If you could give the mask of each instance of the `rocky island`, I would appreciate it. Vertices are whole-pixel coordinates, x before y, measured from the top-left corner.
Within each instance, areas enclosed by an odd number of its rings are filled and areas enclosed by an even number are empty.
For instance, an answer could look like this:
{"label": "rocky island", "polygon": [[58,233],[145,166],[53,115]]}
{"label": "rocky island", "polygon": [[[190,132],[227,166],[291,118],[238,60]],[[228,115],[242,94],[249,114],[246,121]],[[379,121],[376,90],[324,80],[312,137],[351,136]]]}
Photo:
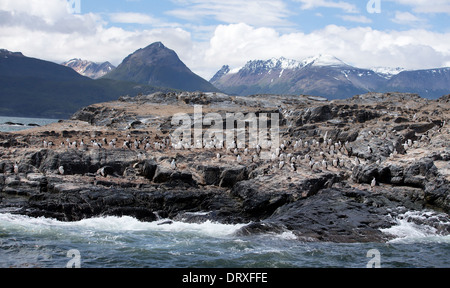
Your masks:
{"label": "rocky island", "polygon": [[[20,132],[0,134],[0,211],[9,213],[71,221],[104,216],[131,216],[143,221],[168,220],[163,224],[170,225],[172,221],[196,222],[249,223],[237,232],[241,235],[291,232],[301,241],[322,241],[343,243],[388,241],[393,237],[382,230],[393,226],[406,211],[430,211],[427,224],[443,235],[450,235],[450,125],[450,95],[436,100],[428,100],[413,94],[389,93],[370,93],[343,100],[329,101],[320,97],[304,96],[257,95],[246,97],[235,97],[219,93],[173,92],[121,98],[117,101],[97,104],[81,109],[69,120]],[[179,126],[173,124],[174,115],[181,112],[193,117],[196,105],[201,105],[203,114],[212,113],[224,116],[228,113],[277,114],[279,123],[280,147],[268,159],[261,157],[261,147],[237,143],[231,147],[213,139],[200,143],[176,143],[171,135]],[[201,128],[206,131],[211,125],[202,124]],[[214,123],[224,127],[227,123]],[[420,221],[412,217],[409,221]]]}

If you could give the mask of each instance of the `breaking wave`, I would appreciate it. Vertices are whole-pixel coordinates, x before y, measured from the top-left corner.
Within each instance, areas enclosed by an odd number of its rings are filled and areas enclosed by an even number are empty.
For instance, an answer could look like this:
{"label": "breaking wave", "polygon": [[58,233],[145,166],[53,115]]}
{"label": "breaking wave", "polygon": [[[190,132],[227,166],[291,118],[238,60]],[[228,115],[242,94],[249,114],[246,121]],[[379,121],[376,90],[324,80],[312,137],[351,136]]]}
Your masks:
{"label": "breaking wave", "polygon": [[395,237],[390,243],[425,243],[429,242],[450,243],[450,219],[449,215],[432,211],[409,211],[395,217],[396,225],[386,229],[381,229],[382,232]]}
{"label": "breaking wave", "polygon": [[57,233],[58,230],[70,231],[71,230],[77,231],[120,232],[164,232],[183,233],[196,234],[204,236],[217,237],[223,237],[230,236],[245,225],[231,225],[215,223],[209,221],[201,224],[178,222],[169,220],[161,220],[154,222],[142,222],[134,218],[125,216],[123,217],[117,217],[111,216],[87,219],[76,222],[62,222],[54,219],[44,218],[31,218],[27,216],[8,214],[0,214],[0,227],[11,229],[42,233],[49,232]]}

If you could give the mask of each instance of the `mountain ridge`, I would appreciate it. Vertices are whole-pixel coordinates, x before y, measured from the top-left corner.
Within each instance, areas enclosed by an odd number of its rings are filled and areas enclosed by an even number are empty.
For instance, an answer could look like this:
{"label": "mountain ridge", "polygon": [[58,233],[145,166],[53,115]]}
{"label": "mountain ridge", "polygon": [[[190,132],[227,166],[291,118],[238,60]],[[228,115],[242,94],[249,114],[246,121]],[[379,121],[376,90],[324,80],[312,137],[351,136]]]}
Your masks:
{"label": "mountain ridge", "polygon": [[75,58],[68,61],[61,63],[61,65],[71,68],[80,74],[84,76],[88,77],[92,79],[98,79],[113,71],[116,67],[109,62],[98,63],[86,60]]}
{"label": "mountain ridge", "polygon": [[86,106],[97,103],[117,100],[120,96],[129,95],[137,95],[141,93],[148,93],[170,90],[155,87],[122,81],[103,79],[94,80],[79,74],[71,68],[55,63],[25,56],[19,52],[13,52],[3,49],[0,53],[0,104],[0,115],[5,116],[27,117],[61,119],[69,118],[73,113]]}
{"label": "mountain ridge", "polygon": [[408,70],[401,68],[378,67],[371,69],[354,67],[331,55],[321,55],[310,57],[300,61],[289,59],[283,57],[266,60],[249,60],[246,65],[238,69],[233,69],[225,65],[211,78],[210,82],[225,93],[236,95],[247,96],[254,94],[307,94],[325,97],[329,99],[340,99],[347,98],[353,95],[371,92],[400,92],[421,94],[425,98],[435,99],[450,93],[450,68],[441,68],[418,70]]}

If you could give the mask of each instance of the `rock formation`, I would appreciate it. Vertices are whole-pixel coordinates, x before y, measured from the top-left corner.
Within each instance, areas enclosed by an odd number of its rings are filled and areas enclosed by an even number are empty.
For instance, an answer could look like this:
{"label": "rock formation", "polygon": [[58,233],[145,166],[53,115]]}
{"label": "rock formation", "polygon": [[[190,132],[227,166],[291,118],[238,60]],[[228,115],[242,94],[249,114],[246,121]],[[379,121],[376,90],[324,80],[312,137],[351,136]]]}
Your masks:
{"label": "rock formation", "polygon": [[[327,101],[319,97],[301,96],[257,95],[246,97],[233,97],[218,93],[160,93],[122,98],[118,101],[93,105],[80,110],[69,120],[12,134],[0,134],[0,212],[16,213],[37,217],[44,216],[66,221],[102,216],[132,216],[142,221],[165,219],[190,222],[215,221],[225,223],[250,223],[237,234],[273,233],[292,232],[302,241],[361,242],[384,242],[391,238],[380,230],[394,225],[396,217],[407,211],[433,210],[445,219],[439,223],[429,223],[445,236],[450,232],[450,215],[449,183],[450,179],[450,137],[448,96],[435,101],[423,99],[416,95],[395,93],[359,95],[347,100]],[[184,143],[173,142],[173,131],[180,127],[172,123],[175,114],[184,113],[194,119],[194,105],[202,105],[202,116],[212,113],[224,116],[228,113],[278,114],[281,147],[268,158],[262,157],[265,148],[236,142],[233,149],[214,138],[209,141]],[[227,128],[226,123],[204,123],[201,127],[204,132],[214,126]],[[199,123],[192,121],[192,128]]]}

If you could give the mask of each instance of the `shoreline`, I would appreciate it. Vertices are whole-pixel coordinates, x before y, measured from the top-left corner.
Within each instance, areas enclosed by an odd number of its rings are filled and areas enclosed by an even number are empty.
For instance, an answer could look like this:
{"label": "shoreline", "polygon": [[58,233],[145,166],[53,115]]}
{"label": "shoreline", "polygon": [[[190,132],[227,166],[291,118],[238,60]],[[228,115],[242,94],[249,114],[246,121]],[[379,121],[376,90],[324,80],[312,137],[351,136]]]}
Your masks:
{"label": "shoreline", "polygon": [[[35,217],[48,217],[63,221],[74,221],[101,216],[131,216],[141,221],[154,222],[158,217],[191,223],[214,221],[225,224],[251,223],[240,230],[242,236],[290,231],[301,241],[346,243],[365,242],[385,243],[391,238],[380,231],[395,225],[394,217],[408,211],[422,211],[426,209],[443,212],[448,216],[450,212],[449,192],[450,166],[449,127],[443,125],[450,110],[449,102],[431,101],[404,94],[361,95],[345,101],[315,101],[306,97],[231,97],[224,95],[197,93],[166,94],[158,93],[134,98],[122,98],[118,101],[93,105],[79,111],[72,119],[16,133],[0,133],[0,208],[18,208],[17,214]],[[220,149],[173,149],[167,138],[176,127],[170,125],[170,118],[178,112],[192,113],[194,104],[204,105],[204,113],[232,111],[252,112],[281,111],[280,120],[281,143],[286,144],[281,154],[295,156],[294,166],[287,159],[281,168],[281,159],[263,160],[255,158],[255,149],[237,149],[243,159],[237,163],[235,151]],[[443,235],[450,235],[450,227],[429,221]],[[85,147],[73,147],[68,144],[82,139],[87,142]],[[122,148],[122,142],[130,140],[130,147]],[[139,148],[132,147],[135,140],[142,141]],[[43,141],[55,143],[50,147],[43,147]],[[116,147],[110,147],[109,142],[116,138]],[[311,169],[309,157],[316,160]],[[409,139],[412,145],[402,149]],[[176,168],[170,164],[176,158]],[[305,141],[315,145],[304,146]],[[145,149],[146,141],[152,144]],[[397,155],[391,156],[394,147]],[[98,141],[103,147],[94,146]],[[334,147],[335,143],[346,143]]]}

